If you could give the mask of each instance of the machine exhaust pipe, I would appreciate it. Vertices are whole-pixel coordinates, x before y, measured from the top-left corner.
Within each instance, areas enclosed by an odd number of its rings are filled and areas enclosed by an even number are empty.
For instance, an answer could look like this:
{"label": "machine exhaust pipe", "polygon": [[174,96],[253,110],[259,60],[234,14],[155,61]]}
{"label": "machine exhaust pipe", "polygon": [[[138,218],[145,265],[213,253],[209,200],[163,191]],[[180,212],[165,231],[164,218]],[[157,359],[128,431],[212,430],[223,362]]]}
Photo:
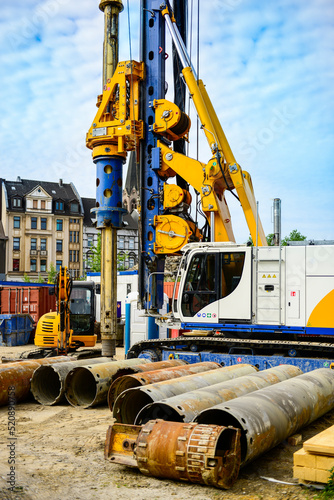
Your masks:
{"label": "machine exhaust pipe", "polygon": [[75,368],[69,372],[65,380],[65,395],[68,402],[73,406],[80,406],[84,408],[92,407],[106,402],[109,388],[111,383],[112,377],[116,374],[119,369],[130,366],[140,365],[146,363],[150,363],[150,361],[143,358],[134,358],[126,360],[118,361],[113,361],[96,365],[90,365]]}
{"label": "machine exhaust pipe", "polygon": [[180,394],[182,394],[198,388],[205,387],[245,375],[257,372],[256,368],[250,365],[243,364],[241,365],[234,365],[216,369],[203,373],[184,376],[171,380],[167,380],[160,382],[127,390],[119,395],[114,404],[113,412],[113,416],[117,422],[129,424],[133,424],[139,412],[148,404]]}
{"label": "machine exhaust pipe", "polygon": [[[176,378],[184,376],[208,371],[221,368],[220,364],[213,362],[202,362],[188,365],[172,367],[164,369],[156,369],[152,371],[146,371],[145,373],[131,374],[117,378],[111,385],[108,394],[108,404],[111,411],[113,410],[114,402],[121,393],[128,389],[138,387]],[[151,365],[147,365],[149,369]],[[152,365],[158,363],[152,363]]]}
{"label": "machine exhaust pipe", "polygon": [[299,368],[292,365],[282,365],[253,374],[248,375],[193,391],[150,404],[142,409],[138,414],[134,424],[142,425],[148,422],[149,420],[162,419],[166,421],[185,422],[191,422],[203,410],[263,388],[297,376],[303,373]]}
{"label": "machine exhaust pipe", "polygon": [[42,365],[50,365],[56,363],[68,362],[69,358],[65,356],[59,356],[55,357],[45,358],[7,363],[0,366],[0,385],[1,389],[0,394],[0,407],[8,404],[9,387],[14,387],[15,389],[11,393],[15,403],[22,401],[28,398],[30,392],[31,380],[34,371]]}
{"label": "machine exhaust pipe", "polygon": [[210,425],[215,424],[226,426],[232,426],[241,430],[241,465],[243,466],[281,442],[288,437],[334,408],[334,370],[326,368],[321,368],[282,382],[278,384],[241,397],[227,403],[223,403],[200,413],[195,419],[197,423]]}
{"label": "machine exhaust pipe", "polygon": [[281,201],[279,198],[275,198],[273,204],[273,232],[274,234],[273,243],[275,246],[279,246],[281,241]]}
{"label": "machine exhaust pipe", "polygon": [[98,358],[86,359],[65,363],[59,363],[52,365],[43,365],[36,369],[32,376],[31,385],[31,391],[36,401],[43,405],[54,405],[65,400],[65,380],[68,373],[73,369],[77,367],[88,365],[110,362],[110,359],[103,357]]}

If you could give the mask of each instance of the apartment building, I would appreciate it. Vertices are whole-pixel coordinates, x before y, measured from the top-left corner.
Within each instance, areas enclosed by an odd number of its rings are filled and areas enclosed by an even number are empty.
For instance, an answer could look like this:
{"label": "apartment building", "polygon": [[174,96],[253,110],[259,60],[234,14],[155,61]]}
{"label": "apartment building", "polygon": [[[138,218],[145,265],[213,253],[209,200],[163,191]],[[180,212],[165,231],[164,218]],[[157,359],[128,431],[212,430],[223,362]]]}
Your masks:
{"label": "apartment building", "polygon": [[4,233],[8,239],[5,260],[5,269],[7,280],[14,281],[23,279],[24,275],[28,275],[30,279],[47,278],[51,262],[57,270],[62,266],[67,266],[74,278],[79,277],[83,270],[83,255],[82,248],[84,212],[81,199],[73,183],[66,184],[60,179],[58,183],[23,179],[18,177],[16,181],[2,180],[1,207],[1,220]]}

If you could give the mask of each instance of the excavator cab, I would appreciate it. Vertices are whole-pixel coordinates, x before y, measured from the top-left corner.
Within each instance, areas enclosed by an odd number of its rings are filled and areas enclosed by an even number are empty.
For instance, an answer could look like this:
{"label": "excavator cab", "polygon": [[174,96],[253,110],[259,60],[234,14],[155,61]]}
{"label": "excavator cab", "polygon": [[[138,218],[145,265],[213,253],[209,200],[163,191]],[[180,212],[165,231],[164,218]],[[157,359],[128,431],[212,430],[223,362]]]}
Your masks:
{"label": "excavator cab", "polygon": [[[73,350],[79,347],[94,347],[98,336],[94,334],[96,314],[96,295],[100,291],[94,282],[73,281],[68,301],[69,323],[72,332],[69,350]],[[51,312],[42,316],[39,320],[36,328],[35,341],[35,345],[44,349],[56,349],[58,342],[60,318],[59,312]]]}

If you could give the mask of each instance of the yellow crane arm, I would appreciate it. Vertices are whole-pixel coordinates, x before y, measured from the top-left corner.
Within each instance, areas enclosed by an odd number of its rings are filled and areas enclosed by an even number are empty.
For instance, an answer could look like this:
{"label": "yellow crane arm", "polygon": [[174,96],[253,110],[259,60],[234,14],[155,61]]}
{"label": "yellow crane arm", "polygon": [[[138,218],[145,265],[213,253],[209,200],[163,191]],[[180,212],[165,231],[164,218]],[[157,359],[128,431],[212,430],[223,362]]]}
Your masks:
{"label": "yellow crane arm", "polygon": [[[162,11],[174,42],[179,54],[183,68],[182,73],[186,84],[193,101],[204,132],[213,155],[212,160],[216,159],[219,170],[215,169],[215,183],[217,192],[217,183],[221,185],[222,190],[227,189],[235,188],[243,210],[250,233],[254,243],[257,241],[259,246],[266,246],[267,243],[262,224],[257,214],[256,200],[254,194],[250,177],[247,173],[242,171],[234,156],[215,111],[204,85],[202,81],[197,79],[186,50],[182,43],[176,26],[174,20],[170,16],[167,8]],[[218,218],[215,214],[215,222],[217,223],[220,217],[219,211]]]}

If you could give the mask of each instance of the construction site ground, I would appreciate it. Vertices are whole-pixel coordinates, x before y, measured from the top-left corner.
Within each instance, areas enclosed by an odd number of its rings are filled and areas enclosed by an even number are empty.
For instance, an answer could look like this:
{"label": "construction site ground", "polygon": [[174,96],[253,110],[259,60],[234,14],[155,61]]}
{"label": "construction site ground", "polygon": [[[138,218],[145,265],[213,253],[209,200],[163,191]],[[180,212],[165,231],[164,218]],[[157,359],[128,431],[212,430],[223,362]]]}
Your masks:
{"label": "construction site ground", "polygon": [[[16,421],[15,465],[16,492],[8,491],[9,456],[8,416],[7,406],[0,408],[0,499],[36,500],[59,499],[84,500],[92,499],[171,500],[175,499],[190,500],[226,499],[231,500],[295,500],[316,498],[320,492],[298,484],[292,473],[293,453],[303,445],[293,446],[284,442],[240,471],[239,479],[231,489],[226,491],[205,486],[143,476],[138,470],[107,462],[104,458],[104,444],[107,427],[113,423],[112,415],[107,406],[102,406],[91,409],[80,409],[64,404],[56,406],[42,406],[32,400],[16,405],[15,417]],[[301,431],[303,441],[334,424],[334,410]],[[16,356],[34,346],[0,347],[0,356]],[[124,359],[124,349],[117,349],[117,359]],[[283,484],[269,481],[260,476],[294,484]]]}

